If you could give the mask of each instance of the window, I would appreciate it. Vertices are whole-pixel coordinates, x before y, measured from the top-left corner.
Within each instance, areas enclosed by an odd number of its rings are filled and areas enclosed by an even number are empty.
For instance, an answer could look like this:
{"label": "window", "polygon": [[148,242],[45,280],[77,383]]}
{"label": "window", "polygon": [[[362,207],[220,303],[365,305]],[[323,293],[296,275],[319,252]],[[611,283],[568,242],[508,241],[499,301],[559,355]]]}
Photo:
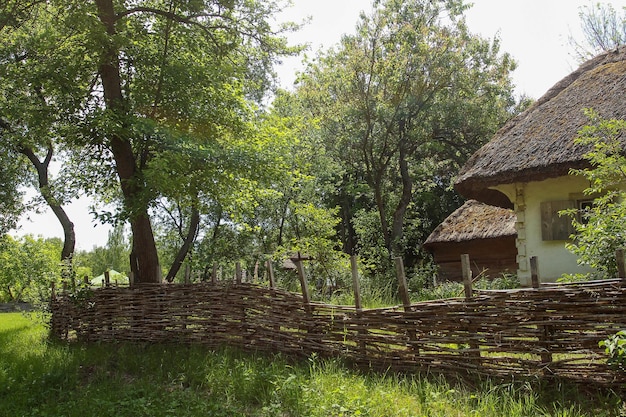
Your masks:
{"label": "window", "polygon": [[589,220],[588,216],[591,209],[595,206],[594,199],[584,199],[582,200],[577,200],[578,216],[578,221],[583,224],[587,224]]}

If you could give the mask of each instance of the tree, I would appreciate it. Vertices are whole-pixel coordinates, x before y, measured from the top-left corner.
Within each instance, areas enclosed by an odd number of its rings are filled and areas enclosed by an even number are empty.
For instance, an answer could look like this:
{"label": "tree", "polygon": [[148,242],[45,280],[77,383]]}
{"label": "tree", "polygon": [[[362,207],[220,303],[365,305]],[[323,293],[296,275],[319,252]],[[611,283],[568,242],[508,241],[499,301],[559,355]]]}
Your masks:
{"label": "tree", "polygon": [[612,4],[593,3],[593,4],[582,6],[579,10],[579,14],[583,36],[583,40],[578,40],[570,35],[569,41],[574,49],[574,53],[579,62],[584,62],[602,52],[608,52],[626,44],[626,8],[623,8],[621,14],[613,8]]}
{"label": "tree", "polygon": [[35,238],[31,236],[25,236],[19,239],[15,239],[8,235],[3,235],[0,239],[0,300],[12,302],[24,301],[31,302],[45,302],[49,300],[51,283],[59,284],[60,272],[59,254],[62,245],[59,239],[51,239]]}
{"label": "tree", "polygon": [[388,259],[404,255],[406,215],[417,194],[431,187],[431,183],[446,182],[471,153],[482,145],[509,116],[514,103],[509,75],[515,64],[507,54],[499,55],[499,42],[485,40],[469,33],[463,19],[463,12],[467,7],[460,1],[422,1],[408,2],[390,0],[375,2],[371,15],[362,15],[355,35],[345,36],[337,49],[319,56],[301,77],[298,93],[307,104],[311,116],[319,119],[326,146],[345,169],[344,181],[340,186],[344,194],[338,201],[347,201],[354,207],[359,206],[354,198],[346,199],[360,183],[365,185],[373,206]]}
{"label": "tree", "polygon": [[[81,109],[77,104],[87,92],[88,81],[83,76],[83,60],[78,58],[70,46],[76,36],[75,31],[61,31],[59,27],[48,23],[50,16],[40,15],[43,2],[12,1],[4,11],[0,34],[0,71],[3,75],[0,85],[0,132],[5,152],[23,154],[26,158],[16,158],[14,163],[27,161],[36,178],[35,183],[41,197],[56,216],[64,231],[64,245],[61,255],[61,260],[69,265],[75,248],[75,236],[73,224],[62,206],[72,197],[67,190],[51,179],[51,164],[59,152],[62,139],[77,121],[77,116]],[[29,178],[26,172],[29,168],[23,163],[20,167],[22,178]]]}
{"label": "tree", "polygon": [[568,211],[563,215],[571,215],[576,233],[572,237],[572,241],[566,244],[567,249],[578,256],[578,262],[582,265],[586,265],[596,269],[594,275],[600,278],[617,277],[617,266],[615,255],[616,249],[626,247],[626,193],[623,189],[626,179],[626,157],[623,152],[624,143],[621,137],[626,130],[626,120],[604,120],[591,110],[586,110],[591,122],[581,130],[575,141],[579,145],[589,146],[590,150],[584,157],[591,163],[591,168],[573,171],[575,174],[584,176],[591,185],[583,192],[594,199],[594,204],[584,212]]}
{"label": "tree", "polygon": [[[187,156],[192,150],[196,162],[220,157],[229,152],[226,164],[215,163],[216,170],[193,175],[209,184],[219,176],[238,178],[238,174],[223,172],[221,168],[234,166],[243,153],[234,153],[228,141],[236,137],[239,145],[250,139],[254,132],[249,126],[254,117],[252,100],[258,100],[269,84],[272,64],[276,56],[298,50],[287,47],[279,32],[289,27],[274,31],[267,20],[281,8],[276,2],[240,0],[227,1],[213,0],[186,2],[170,0],[123,2],[112,0],[52,1],[39,3],[35,17],[14,30],[20,33],[6,45],[15,46],[20,39],[32,40],[32,50],[42,56],[55,55],[48,43],[36,43],[30,30],[42,21],[62,35],[51,38],[62,45],[67,60],[75,66],[52,60],[40,68],[50,71],[62,67],[59,77],[69,80],[68,74],[79,80],[78,85],[88,89],[81,94],[68,94],[51,89],[51,102],[66,96],[74,100],[65,106],[76,119],[71,125],[77,129],[62,132],[58,139],[81,168],[75,182],[88,193],[110,202],[119,201],[119,207],[111,221],[129,220],[133,239],[131,269],[137,282],[154,282],[160,280],[160,267],[150,214],[155,201],[177,187],[188,190],[189,167],[180,164],[164,165],[179,153]],[[13,76],[20,81],[24,78],[16,71]],[[243,172],[248,161],[239,161]],[[52,76],[51,86],[57,81]]]}
{"label": "tree", "polygon": [[21,174],[21,165],[19,161],[19,155],[7,146],[4,151],[0,154],[0,235],[3,235],[16,226],[19,216],[23,209],[22,198],[22,192],[18,189],[22,183],[23,177]]}

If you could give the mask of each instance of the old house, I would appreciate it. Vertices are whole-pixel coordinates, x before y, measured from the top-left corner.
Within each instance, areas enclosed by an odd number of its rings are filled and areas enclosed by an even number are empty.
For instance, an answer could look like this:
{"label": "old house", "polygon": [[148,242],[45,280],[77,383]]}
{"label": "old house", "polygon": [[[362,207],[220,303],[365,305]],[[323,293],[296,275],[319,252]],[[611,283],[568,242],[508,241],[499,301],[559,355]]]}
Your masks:
{"label": "old house", "polygon": [[578,131],[590,122],[583,110],[591,107],[604,119],[626,119],[626,49],[602,54],[584,63],[575,71],[555,85],[530,108],[510,121],[496,133],[492,140],[477,151],[460,171],[455,184],[457,191],[467,198],[473,198],[485,203],[514,209],[516,216],[518,275],[522,284],[528,285],[530,280],[529,260],[533,255],[538,257],[540,274],[543,280],[555,280],[565,273],[585,272],[577,263],[576,257],[565,249],[564,244],[571,232],[571,219],[558,215],[559,211],[566,208],[581,208],[590,203],[589,197],[582,194],[589,184],[583,177],[569,174],[572,168],[582,168],[590,166],[584,156],[588,148],[573,143]]}
{"label": "old house", "polygon": [[469,254],[473,276],[481,274],[492,277],[498,276],[506,272],[515,273],[517,269],[515,240],[517,234],[515,228],[516,217],[513,210],[492,206],[473,200],[468,200],[464,205],[455,211],[436,227],[424,243],[424,247],[432,254],[439,270],[439,279],[446,280],[462,280],[461,254]]}

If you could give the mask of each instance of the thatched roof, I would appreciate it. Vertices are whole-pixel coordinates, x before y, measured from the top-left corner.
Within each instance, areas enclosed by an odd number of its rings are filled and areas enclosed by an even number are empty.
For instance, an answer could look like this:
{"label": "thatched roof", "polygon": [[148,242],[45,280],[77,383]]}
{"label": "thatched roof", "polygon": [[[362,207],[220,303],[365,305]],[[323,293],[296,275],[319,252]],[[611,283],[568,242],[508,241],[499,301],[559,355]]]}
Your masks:
{"label": "thatched roof", "polygon": [[426,247],[434,243],[453,242],[457,242],[513,236],[517,234],[515,228],[516,217],[515,213],[511,210],[484,204],[475,200],[468,200],[465,204],[448,216],[441,224],[437,226],[424,243]]}
{"label": "thatched roof", "polygon": [[503,184],[534,181],[566,175],[570,169],[587,167],[588,163],[583,157],[587,148],[572,143],[578,131],[589,122],[582,110],[592,107],[603,119],[626,119],[626,47],[622,49],[602,54],[588,61],[553,87],[526,111],[511,120],[495,134],[492,140],[476,152],[459,172],[455,185],[456,190],[468,198],[476,198],[482,201],[497,204],[490,196],[483,194],[488,187]]}

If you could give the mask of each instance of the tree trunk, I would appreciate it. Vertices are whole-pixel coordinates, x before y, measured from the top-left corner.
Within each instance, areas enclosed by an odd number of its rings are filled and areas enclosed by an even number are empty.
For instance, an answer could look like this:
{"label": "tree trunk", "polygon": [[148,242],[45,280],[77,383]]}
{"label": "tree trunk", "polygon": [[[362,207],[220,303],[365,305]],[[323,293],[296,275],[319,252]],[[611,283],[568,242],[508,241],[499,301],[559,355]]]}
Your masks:
{"label": "tree trunk", "polygon": [[187,235],[184,240],[183,244],[179,250],[165,279],[168,282],[172,282],[180,269],[181,266],[186,257],[197,234],[200,221],[200,216],[198,210],[194,208],[192,211],[190,222]]}
{"label": "tree trunk", "polygon": [[[129,138],[123,137],[117,132],[126,130],[119,129],[109,133],[109,143],[116,165],[116,169],[120,183],[126,210],[130,213],[130,221],[133,238],[133,251],[137,261],[131,263],[131,269],[133,273],[135,282],[160,282],[160,272],[157,251],[146,203],[140,202],[143,186],[138,174],[137,161]],[[114,48],[112,40],[104,49],[100,62],[99,71],[102,82],[105,104],[108,110],[115,114],[123,124],[128,117],[123,95],[118,56],[119,52]],[[111,37],[115,35],[116,16],[112,0],[95,0],[100,21],[106,27],[107,33]]]}
{"label": "tree trunk", "polygon": [[402,244],[404,220],[406,211],[412,199],[412,188],[413,182],[410,176],[407,158],[408,155],[404,141],[406,139],[402,138],[399,148],[399,165],[402,182],[402,193],[393,215],[391,234],[391,242],[393,254],[394,257],[403,255],[403,249]]}
{"label": "tree trunk", "polygon": [[385,246],[389,254],[389,259],[392,259],[393,250],[392,245],[391,235],[389,229],[389,225],[386,216],[386,206],[384,200],[382,186],[380,179],[382,176],[377,180],[372,183],[374,190],[374,196],[380,219],[381,231],[383,235]]}
{"label": "tree trunk", "polygon": [[59,221],[63,229],[64,235],[64,243],[61,254],[61,261],[68,265],[64,265],[64,271],[71,270],[72,259],[75,249],[76,238],[75,237],[74,225],[70,220],[66,212],[53,195],[50,189],[48,172],[49,164],[53,155],[53,146],[49,145],[46,157],[42,163],[32,149],[24,146],[19,151],[28,158],[37,171],[39,190],[44,199]]}

